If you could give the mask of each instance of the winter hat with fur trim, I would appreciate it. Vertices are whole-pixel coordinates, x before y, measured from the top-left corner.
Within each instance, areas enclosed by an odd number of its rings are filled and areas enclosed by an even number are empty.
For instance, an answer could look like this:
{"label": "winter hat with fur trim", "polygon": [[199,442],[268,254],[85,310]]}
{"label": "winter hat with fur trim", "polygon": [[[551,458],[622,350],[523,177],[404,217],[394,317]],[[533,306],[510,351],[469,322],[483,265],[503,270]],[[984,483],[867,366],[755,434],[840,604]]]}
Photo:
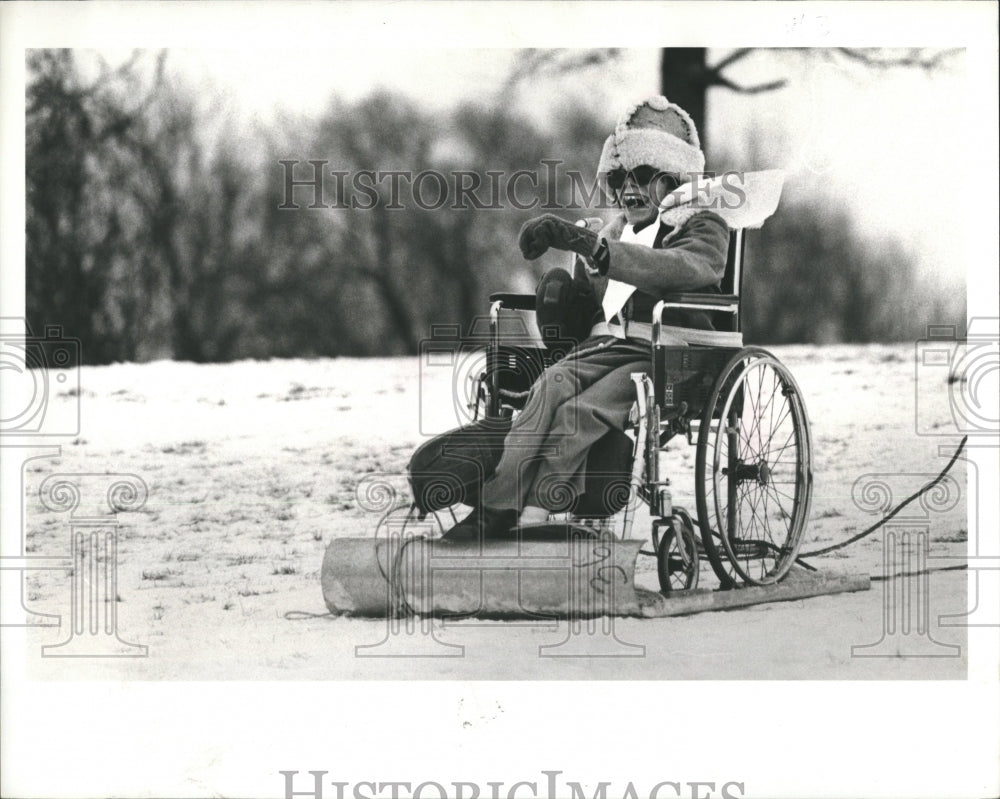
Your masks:
{"label": "winter hat with fur trim", "polygon": [[689,173],[704,173],[705,159],[700,147],[699,135],[691,118],[681,107],[669,102],[664,96],[654,96],[632,107],[620,119],[612,135],[605,141],[598,169],[598,178],[605,181],[611,172],[620,169],[631,170],[641,166],[649,166],[668,173],[679,175],[682,183],[687,182]]}

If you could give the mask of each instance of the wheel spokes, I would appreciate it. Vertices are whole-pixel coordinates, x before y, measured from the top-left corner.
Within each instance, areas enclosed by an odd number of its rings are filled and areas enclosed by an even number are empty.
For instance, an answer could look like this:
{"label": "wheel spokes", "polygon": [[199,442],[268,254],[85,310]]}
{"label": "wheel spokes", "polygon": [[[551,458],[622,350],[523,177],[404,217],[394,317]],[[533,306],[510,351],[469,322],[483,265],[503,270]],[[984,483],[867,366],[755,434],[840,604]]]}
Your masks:
{"label": "wheel spokes", "polygon": [[719,414],[720,432],[716,435],[712,461],[712,485],[706,487],[713,500],[720,537],[733,565],[742,577],[753,582],[769,578],[778,579],[790,566],[790,555],[796,550],[804,519],[804,511],[801,493],[808,436],[800,397],[790,378],[776,361],[763,359],[758,362],[744,362]]}

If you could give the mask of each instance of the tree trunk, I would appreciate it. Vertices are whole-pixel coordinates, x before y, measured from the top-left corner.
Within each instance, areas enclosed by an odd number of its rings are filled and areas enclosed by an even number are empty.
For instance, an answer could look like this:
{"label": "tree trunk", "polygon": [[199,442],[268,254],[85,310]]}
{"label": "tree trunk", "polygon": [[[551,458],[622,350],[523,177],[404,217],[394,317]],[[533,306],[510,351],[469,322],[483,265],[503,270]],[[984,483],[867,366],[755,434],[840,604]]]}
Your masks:
{"label": "tree trunk", "polygon": [[706,48],[664,48],[661,52],[660,84],[662,94],[685,110],[692,118],[700,136],[703,150],[707,152],[705,121],[708,77]]}

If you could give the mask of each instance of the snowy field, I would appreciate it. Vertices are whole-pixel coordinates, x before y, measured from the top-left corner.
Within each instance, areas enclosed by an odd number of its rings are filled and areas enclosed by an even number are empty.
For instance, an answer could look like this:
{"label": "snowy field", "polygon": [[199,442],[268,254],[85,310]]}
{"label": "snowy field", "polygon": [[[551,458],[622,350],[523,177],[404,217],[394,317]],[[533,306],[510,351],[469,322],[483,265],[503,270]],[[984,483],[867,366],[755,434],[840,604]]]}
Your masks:
{"label": "snowy field", "polygon": [[[883,591],[905,581],[877,582],[866,592],[658,620],[617,619],[597,626],[629,646],[632,657],[542,657],[567,636],[566,626],[491,622],[415,625],[413,648],[449,657],[357,657],[355,647],[380,643],[387,635],[386,621],[326,617],[318,575],[326,543],[336,536],[371,537],[381,515],[359,503],[358,485],[371,475],[385,475],[405,499],[407,459],[426,433],[455,426],[450,369],[422,369],[417,358],[369,360],[291,360],[204,366],[170,362],[83,368],[79,397],[60,394],[55,403],[81,403],[82,431],[77,440],[62,439],[59,456],[31,460],[24,467],[25,552],[35,556],[66,557],[71,543],[67,516],[42,506],[38,494],[41,483],[54,473],[136,473],[148,486],[148,500],[139,511],[119,515],[117,627],[121,639],[148,647],[147,658],[41,658],[40,647],[67,639],[71,583],[65,570],[28,572],[21,587],[31,620],[62,618],[62,626],[28,628],[27,674],[41,678],[202,679],[848,679],[963,678],[966,671],[965,628],[938,624],[941,616],[966,611],[968,574],[958,570],[930,575],[929,634],[915,644],[948,657],[852,657],[852,648],[883,638]],[[880,518],[855,502],[851,488],[865,475],[881,475],[897,503],[941,471],[958,442],[949,406],[946,368],[915,379],[914,346],[774,347],[802,387],[813,426],[815,492],[804,552],[847,538]],[[956,501],[910,505],[910,529],[930,530],[929,566],[948,565],[967,553],[966,463],[960,460],[951,472],[964,494]],[[881,575],[884,543],[880,532],[846,549],[812,561],[823,570]],[[672,455],[675,503],[693,508],[694,448],[679,440]],[[918,633],[885,641],[881,654],[906,654]],[[639,584],[655,586],[652,559],[640,559]],[[648,527],[638,522],[632,536],[648,537]],[[702,584],[716,584],[706,563]]]}

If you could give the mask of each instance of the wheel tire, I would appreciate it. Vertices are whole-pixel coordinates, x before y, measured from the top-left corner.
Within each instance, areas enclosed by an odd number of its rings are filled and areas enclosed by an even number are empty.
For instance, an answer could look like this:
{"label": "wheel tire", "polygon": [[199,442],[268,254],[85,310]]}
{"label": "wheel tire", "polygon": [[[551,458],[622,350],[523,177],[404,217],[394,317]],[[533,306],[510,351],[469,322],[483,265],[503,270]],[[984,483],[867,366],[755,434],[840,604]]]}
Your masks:
{"label": "wheel tire", "polygon": [[725,588],[740,582],[759,585],[776,583],[788,573],[796,558],[808,516],[812,490],[811,447],[808,418],[799,388],[788,369],[766,350],[750,346],[734,355],[717,379],[701,420],[696,455],[696,500],[703,544],[711,565]]}
{"label": "wheel tire", "polygon": [[657,570],[661,592],[665,595],[682,590],[689,590],[697,587],[699,574],[699,559],[694,531],[680,516],[675,514],[671,519],[671,524],[667,525],[657,547]]}

